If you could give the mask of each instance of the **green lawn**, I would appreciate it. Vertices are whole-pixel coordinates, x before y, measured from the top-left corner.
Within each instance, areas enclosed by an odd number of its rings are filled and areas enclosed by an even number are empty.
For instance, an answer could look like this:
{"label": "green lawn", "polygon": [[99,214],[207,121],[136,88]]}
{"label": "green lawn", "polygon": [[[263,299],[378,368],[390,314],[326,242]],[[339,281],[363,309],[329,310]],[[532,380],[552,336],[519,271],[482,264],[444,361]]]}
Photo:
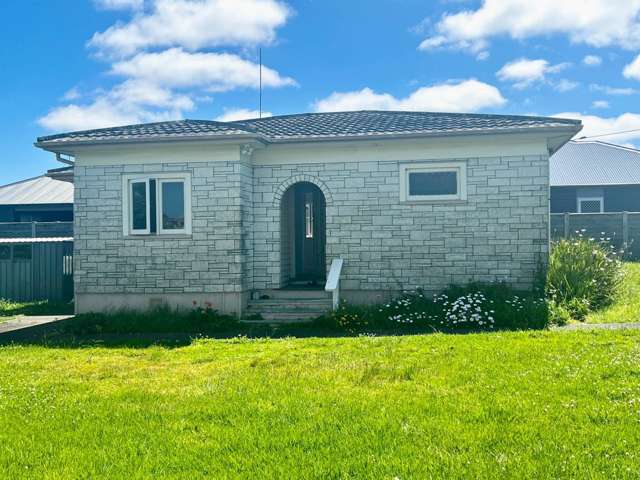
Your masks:
{"label": "green lawn", "polygon": [[382,478],[638,478],[640,474],[640,332],[540,332],[317,339],[201,340],[179,348],[70,347],[16,346],[0,347],[0,478]]}
{"label": "green lawn", "polygon": [[640,322],[640,263],[635,262],[633,263],[629,262],[624,265],[625,271],[625,277],[619,297],[615,303],[609,307],[601,311],[589,314],[586,319],[586,323],[597,323]]}

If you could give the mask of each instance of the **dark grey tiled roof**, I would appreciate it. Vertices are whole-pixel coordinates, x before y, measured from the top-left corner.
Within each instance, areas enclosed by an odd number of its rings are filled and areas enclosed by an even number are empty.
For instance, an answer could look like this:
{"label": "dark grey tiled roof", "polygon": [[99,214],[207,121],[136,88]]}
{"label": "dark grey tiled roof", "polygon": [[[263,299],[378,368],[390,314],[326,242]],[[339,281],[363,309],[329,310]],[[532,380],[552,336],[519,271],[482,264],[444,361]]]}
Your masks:
{"label": "dark grey tiled roof", "polygon": [[581,122],[574,120],[540,117],[474,114],[415,112],[373,111],[313,113],[280,116],[231,122],[221,122],[201,120],[183,120],[74,132],[37,138],[38,144],[83,143],[162,138],[187,138],[211,136],[253,136],[267,142],[274,141],[335,138],[408,135],[437,135],[459,133],[492,132],[557,128],[579,129]]}
{"label": "dark grey tiled roof", "polygon": [[635,149],[596,141],[571,141],[564,146],[550,158],[550,186],[594,186],[640,184],[640,151]]}
{"label": "dark grey tiled roof", "polygon": [[169,121],[89,130],[65,133],[37,138],[38,143],[43,142],[85,142],[111,140],[142,139],[158,137],[166,138],[177,137],[195,137],[215,135],[231,135],[252,133],[245,128],[241,128],[237,125],[232,123],[201,120],[179,120],[175,121]]}
{"label": "dark grey tiled roof", "polygon": [[578,121],[543,117],[534,117],[476,114],[381,111],[358,111],[352,112],[321,113],[278,116],[244,121],[239,123],[253,127],[258,132],[270,139],[366,136],[373,135],[410,135],[502,130],[559,127],[577,127]]}

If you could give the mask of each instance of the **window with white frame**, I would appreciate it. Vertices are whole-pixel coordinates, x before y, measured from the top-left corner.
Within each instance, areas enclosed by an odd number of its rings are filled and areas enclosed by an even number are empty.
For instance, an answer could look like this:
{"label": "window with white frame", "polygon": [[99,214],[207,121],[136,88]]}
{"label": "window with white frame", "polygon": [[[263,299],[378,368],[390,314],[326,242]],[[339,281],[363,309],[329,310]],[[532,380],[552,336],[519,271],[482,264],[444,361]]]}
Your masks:
{"label": "window with white frame", "polygon": [[577,213],[603,213],[604,210],[603,205],[604,201],[602,196],[597,197],[578,197],[577,204]]}
{"label": "window with white frame", "polygon": [[466,187],[466,162],[431,162],[416,164],[405,164],[400,166],[400,191],[401,201],[433,201],[466,200],[467,196]]}
{"label": "window with white frame", "polygon": [[137,175],[127,175],[123,177],[123,229],[124,235],[156,235],[179,234],[191,234],[191,194],[190,175],[186,173],[166,173],[141,176]]}

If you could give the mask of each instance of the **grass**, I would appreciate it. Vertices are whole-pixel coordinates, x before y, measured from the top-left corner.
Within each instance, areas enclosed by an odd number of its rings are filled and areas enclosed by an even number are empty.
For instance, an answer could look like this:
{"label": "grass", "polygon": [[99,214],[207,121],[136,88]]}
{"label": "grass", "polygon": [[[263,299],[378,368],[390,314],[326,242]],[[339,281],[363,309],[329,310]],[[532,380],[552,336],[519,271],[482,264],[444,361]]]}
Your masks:
{"label": "grass", "polygon": [[637,478],[640,459],[640,332],[536,332],[387,337],[196,340],[189,346],[137,348],[14,346],[0,348],[0,478],[497,478]]}
{"label": "grass", "polygon": [[585,321],[588,323],[617,323],[640,322],[640,262],[627,262],[624,266],[625,274],[620,293],[613,304],[599,311],[588,314]]}
{"label": "grass", "polygon": [[0,323],[13,319],[18,316],[25,315],[62,315],[73,314],[74,307],[72,303],[57,303],[45,301],[35,302],[16,302],[0,299]]}

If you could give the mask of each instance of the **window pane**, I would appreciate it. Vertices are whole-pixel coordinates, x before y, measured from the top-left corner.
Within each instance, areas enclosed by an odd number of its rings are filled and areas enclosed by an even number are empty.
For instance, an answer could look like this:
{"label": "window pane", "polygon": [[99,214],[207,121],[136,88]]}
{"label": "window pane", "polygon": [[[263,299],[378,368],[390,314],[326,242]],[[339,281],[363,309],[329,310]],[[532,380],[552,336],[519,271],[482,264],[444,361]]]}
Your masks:
{"label": "window pane", "polygon": [[185,228],[184,209],[184,182],[162,182],[162,228],[165,230],[181,230]]}
{"label": "window pane", "polygon": [[157,181],[154,179],[149,179],[149,192],[150,214],[150,233],[157,233],[157,206],[156,195]]}
{"label": "window pane", "polygon": [[133,230],[147,230],[147,206],[146,183],[142,182],[133,182],[131,185],[131,208],[132,226]]}
{"label": "window pane", "polygon": [[451,171],[449,172],[409,172],[409,196],[415,196],[444,195],[457,195],[457,172]]}
{"label": "window pane", "polygon": [[581,201],[581,213],[600,213],[601,211],[601,201],[599,200],[583,200],[585,201]]}
{"label": "window pane", "polygon": [[14,245],[13,250],[13,257],[14,261],[17,260],[31,260],[32,254],[31,245]]}
{"label": "window pane", "polygon": [[305,237],[311,239],[309,238],[313,238],[314,223],[313,212],[313,193],[306,193],[305,196]]}

